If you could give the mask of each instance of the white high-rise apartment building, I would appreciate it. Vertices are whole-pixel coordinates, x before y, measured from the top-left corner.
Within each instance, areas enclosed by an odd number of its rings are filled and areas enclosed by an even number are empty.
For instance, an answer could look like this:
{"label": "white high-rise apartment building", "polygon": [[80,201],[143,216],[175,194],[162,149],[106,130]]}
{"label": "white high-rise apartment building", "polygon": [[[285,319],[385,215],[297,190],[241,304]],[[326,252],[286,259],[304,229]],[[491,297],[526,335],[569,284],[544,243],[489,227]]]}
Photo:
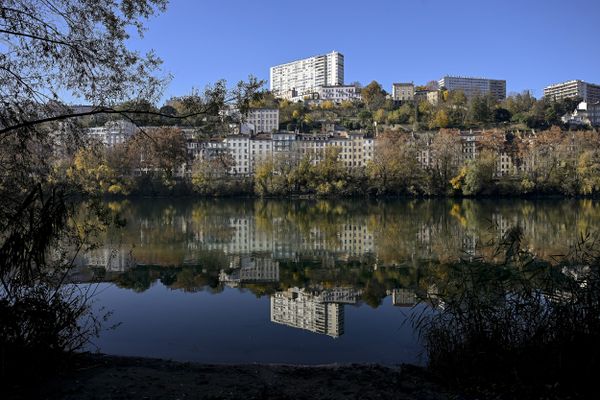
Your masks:
{"label": "white high-rise apartment building", "polygon": [[318,87],[327,86],[335,86],[344,84],[344,55],[338,52],[334,51],[330,53],[315,56],[279,65],[270,68],[270,90],[278,97],[289,99],[300,96],[309,95],[315,92]]}
{"label": "white high-rise apartment building", "polygon": [[551,85],[544,88],[544,97],[557,101],[567,98],[580,98],[582,101],[592,103],[600,101],[600,85],[590,83],[579,80],[573,80]]}
{"label": "white high-rise apartment building", "polygon": [[496,100],[502,100],[506,98],[506,80],[500,80],[480,78],[453,76],[443,76],[438,82],[438,87],[440,88],[444,87],[450,91],[455,91],[459,90],[464,92],[465,96],[469,99],[478,95],[484,95],[491,94]]}

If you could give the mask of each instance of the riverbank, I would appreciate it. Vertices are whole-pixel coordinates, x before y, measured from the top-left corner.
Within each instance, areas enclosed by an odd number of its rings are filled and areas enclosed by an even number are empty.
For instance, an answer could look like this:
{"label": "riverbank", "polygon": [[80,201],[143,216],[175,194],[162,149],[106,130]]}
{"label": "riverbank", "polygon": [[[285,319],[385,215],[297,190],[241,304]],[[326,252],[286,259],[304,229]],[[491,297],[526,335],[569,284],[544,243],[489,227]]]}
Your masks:
{"label": "riverbank", "polygon": [[365,364],[310,366],[280,365],[210,365],[178,362],[156,359],[94,355],[78,355],[71,369],[40,384],[23,386],[16,389],[9,399],[83,400],[124,399],[328,399],[373,399],[436,400],[461,398],[445,391],[421,368],[409,365],[391,367]]}

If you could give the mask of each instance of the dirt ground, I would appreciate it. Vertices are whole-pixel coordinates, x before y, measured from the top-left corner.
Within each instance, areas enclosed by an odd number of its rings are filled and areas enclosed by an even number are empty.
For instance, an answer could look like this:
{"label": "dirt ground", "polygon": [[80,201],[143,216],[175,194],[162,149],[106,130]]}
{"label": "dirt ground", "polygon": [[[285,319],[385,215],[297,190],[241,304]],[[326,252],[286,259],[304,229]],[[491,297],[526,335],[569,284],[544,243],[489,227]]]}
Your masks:
{"label": "dirt ground", "polygon": [[32,387],[19,387],[9,398],[17,399],[78,400],[107,399],[274,399],[423,399],[427,400],[456,399],[460,397],[446,393],[430,379],[421,368],[410,366],[389,367],[378,365],[335,365],[313,366],[269,365],[210,365],[183,363],[153,359],[118,357],[98,355],[87,355],[80,358],[72,370]]}

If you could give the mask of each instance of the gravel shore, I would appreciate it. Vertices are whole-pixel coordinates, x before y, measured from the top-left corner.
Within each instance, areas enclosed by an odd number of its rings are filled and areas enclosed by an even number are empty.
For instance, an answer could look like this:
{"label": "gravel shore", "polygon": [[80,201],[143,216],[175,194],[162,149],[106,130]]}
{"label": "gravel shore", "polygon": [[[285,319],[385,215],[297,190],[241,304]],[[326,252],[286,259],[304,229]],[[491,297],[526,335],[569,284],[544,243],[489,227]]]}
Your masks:
{"label": "gravel shore", "polygon": [[74,368],[34,387],[18,387],[10,397],[14,399],[30,398],[54,400],[163,399],[318,399],[422,399],[429,400],[456,399],[459,397],[447,393],[434,383],[423,369],[408,365],[394,367],[361,364],[310,366],[284,365],[212,365],[185,363],[154,359],[109,356],[103,355],[85,355],[78,358]]}

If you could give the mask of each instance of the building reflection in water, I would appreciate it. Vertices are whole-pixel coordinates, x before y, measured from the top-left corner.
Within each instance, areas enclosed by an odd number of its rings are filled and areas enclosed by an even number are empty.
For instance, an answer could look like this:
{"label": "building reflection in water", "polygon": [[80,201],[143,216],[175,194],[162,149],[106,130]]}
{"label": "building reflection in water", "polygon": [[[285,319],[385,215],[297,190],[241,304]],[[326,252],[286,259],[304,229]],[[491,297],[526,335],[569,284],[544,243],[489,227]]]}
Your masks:
{"label": "building reflection in water", "polygon": [[219,274],[219,282],[231,287],[237,287],[241,284],[246,283],[256,283],[279,282],[279,262],[276,261],[269,257],[260,257],[249,255],[232,256],[229,266],[229,271],[222,269]]}
{"label": "building reflection in water", "polygon": [[98,249],[92,250],[84,254],[80,254],[75,260],[75,265],[81,267],[103,268],[107,272],[124,272],[138,264],[133,256],[132,251],[124,246],[118,246],[116,247],[108,246]]}
{"label": "building reflection in water", "polygon": [[359,299],[361,292],[352,288],[341,288],[327,289],[320,292],[312,292],[295,287],[276,293],[270,297],[270,314],[272,322],[317,333],[326,335],[336,338],[344,334],[344,304],[355,304]]}
{"label": "building reflection in water", "polygon": [[403,288],[392,289],[392,290],[388,292],[388,295],[391,295],[392,301],[393,306],[405,307],[413,307],[418,302],[416,293],[412,290]]}
{"label": "building reflection in water", "polygon": [[[580,233],[600,220],[600,203],[586,201],[576,202],[570,201],[537,203],[526,201],[441,201],[363,202],[249,202],[239,201],[174,203],[170,201],[146,203],[124,203],[122,208],[127,224],[123,229],[106,231],[104,245],[77,258],[79,268],[71,278],[75,282],[88,282],[95,279],[114,280],[125,286],[145,290],[158,278],[168,286],[194,291],[210,286],[217,294],[224,286],[242,288],[246,285],[258,295],[270,295],[270,313],[272,322],[339,338],[344,332],[344,304],[356,304],[360,296],[371,305],[378,306],[387,294],[395,307],[412,307],[418,302],[415,292],[401,287],[417,288],[422,269],[467,257],[494,257],[495,249],[485,244],[499,241],[511,227],[519,226],[523,232],[525,245],[541,259],[546,259],[552,254],[562,254],[567,246],[577,243]],[[430,298],[435,298],[437,287],[422,288]],[[99,266],[105,270],[95,276]]]}

